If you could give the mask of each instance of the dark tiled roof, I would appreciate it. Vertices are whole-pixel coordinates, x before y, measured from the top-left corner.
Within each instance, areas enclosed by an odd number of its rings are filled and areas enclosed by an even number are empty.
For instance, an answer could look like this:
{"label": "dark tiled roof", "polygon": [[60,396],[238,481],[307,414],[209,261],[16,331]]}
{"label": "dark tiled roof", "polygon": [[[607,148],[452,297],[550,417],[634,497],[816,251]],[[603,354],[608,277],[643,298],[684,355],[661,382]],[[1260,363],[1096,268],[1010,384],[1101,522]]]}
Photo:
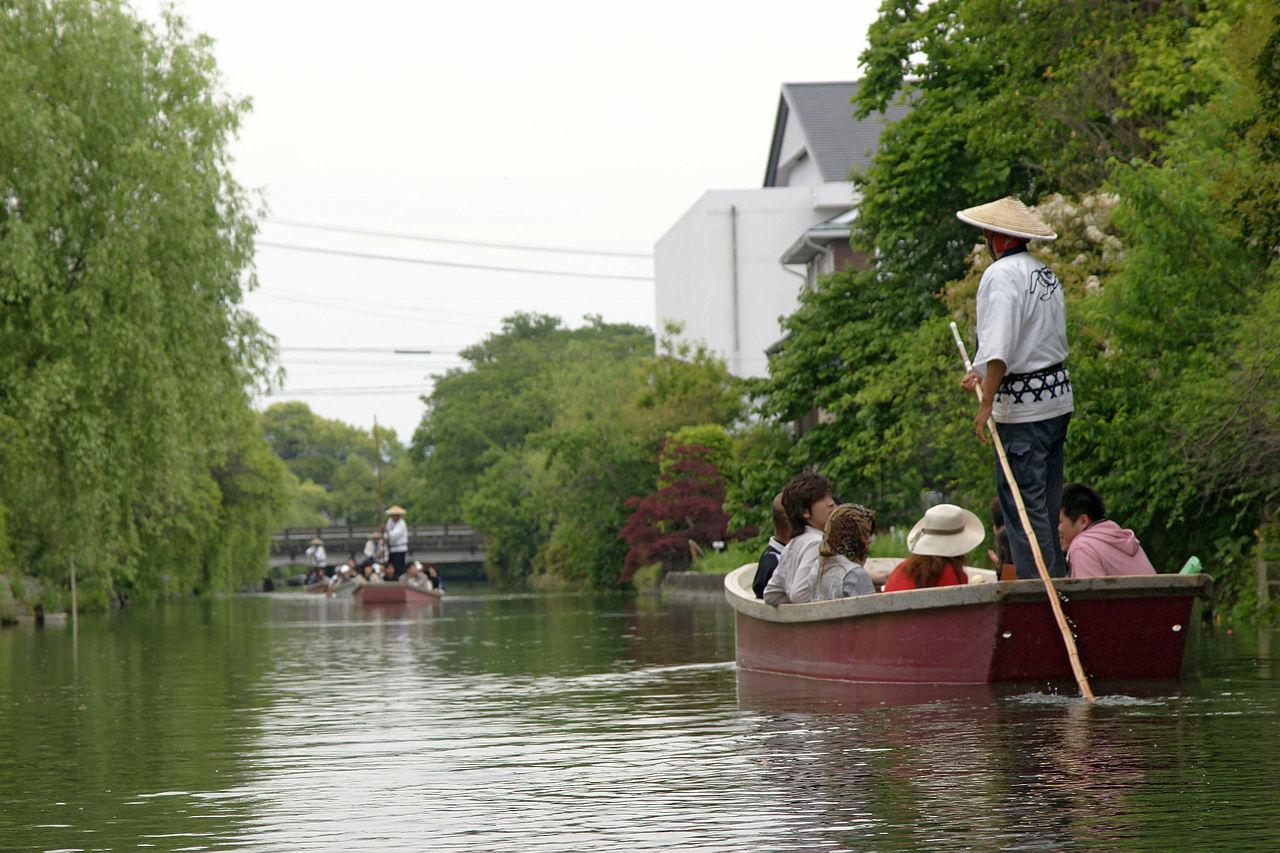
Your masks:
{"label": "dark tiled roof", "polygon": [[809,153],[816,163],[825,181],[845,181],[852,169],[864,167],[870,163],[885,125],[904,116],[910,107],[899,103],[891,104],[885,114],[874,113],[862,120],[854,120],[852,100],[858,89],[858,82],[829,82],[825,83],[793,83],[783,84],[764,186],[775,186],[782,138],[788,116],[794,116],[806,140]]}

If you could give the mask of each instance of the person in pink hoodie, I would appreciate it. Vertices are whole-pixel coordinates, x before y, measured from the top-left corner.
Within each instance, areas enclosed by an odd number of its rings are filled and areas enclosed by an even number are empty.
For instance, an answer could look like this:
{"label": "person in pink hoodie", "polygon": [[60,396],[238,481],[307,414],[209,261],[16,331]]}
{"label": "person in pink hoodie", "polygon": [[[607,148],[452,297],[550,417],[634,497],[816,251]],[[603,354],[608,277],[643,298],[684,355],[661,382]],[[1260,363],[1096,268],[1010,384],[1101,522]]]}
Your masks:
{"label": "person in pink hoodie", "polygon": [[1105,509],[1101,496],[1089,486],[1077,483],[1070,483],[1064,486],[1059,519],[1059,535],[1069,566],[1069,576],[1074,578],[1128,575],[1152,575],[1156,572],[1134,533],[1105,518]]}

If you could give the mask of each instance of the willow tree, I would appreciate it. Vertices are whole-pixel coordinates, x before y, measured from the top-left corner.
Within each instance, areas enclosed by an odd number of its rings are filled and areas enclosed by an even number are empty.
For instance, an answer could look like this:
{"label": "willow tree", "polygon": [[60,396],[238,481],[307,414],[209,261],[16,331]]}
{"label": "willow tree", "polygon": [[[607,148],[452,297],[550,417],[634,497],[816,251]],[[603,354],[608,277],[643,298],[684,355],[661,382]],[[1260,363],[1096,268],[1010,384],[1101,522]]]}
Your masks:
{"label": "willow tree", "polygon": [[223,93],[208,38],[191,35],[172,13],[156,29],[111,0],[6,0],[0,6],[0,346],[0,493],[13,555],[21,568],[59,587],[74,560],[90,601],[114,594],[153,594],[225,586],[261,564],[281,492],[282,465],[267,449],[249,409],[248,386],[264,378],[270,343],[240,302],[252,279],[254,220],[248,196],[230,175],[228,147],[249,104]]}

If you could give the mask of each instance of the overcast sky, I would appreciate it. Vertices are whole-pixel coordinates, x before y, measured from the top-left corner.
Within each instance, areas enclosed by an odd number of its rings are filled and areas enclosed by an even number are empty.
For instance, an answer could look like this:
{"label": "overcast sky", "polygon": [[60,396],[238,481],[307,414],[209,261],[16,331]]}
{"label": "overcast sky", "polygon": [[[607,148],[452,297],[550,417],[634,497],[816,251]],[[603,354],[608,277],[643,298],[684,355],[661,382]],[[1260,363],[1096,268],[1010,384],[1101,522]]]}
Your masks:
{"label": "overcast sky", "polygon": [[[287,378],[281,399],[303,399],[319,414],[367,427],[376,419],[407,442],[421,417],[431,375],[458,364],[456,352],[499,328],[501,318],[517,310],[558,314],[572,327],[590,312],[611,321],[654,325],[652,281],[652,245],[704,191],[762,184],[781,83],[853,79],[877,3],[870,0],[752,4],[734,0],[651,0],[645,4],[589,0],[492,0],[488,3],[291,0],[178,0],[176,7],[196,30],[212,37],[227,91],[254,101],[234,149],[238,181],[261,194],[269,214],[260,231],[256,263],[261,284],[246,303],[278,341]],[[286,246],[461,264],[449,266],[304,251]],[[601,255],[515,249],[474,242],[627,253]],[[495,270],[495,266],[620,277],[594,278]],[[369,231],[474,241],[450,243],[394,238]],[[158,21],[160,2],[137,0],[136,9]],[[356,231],[325,230],[292,223],[340,226]]]}

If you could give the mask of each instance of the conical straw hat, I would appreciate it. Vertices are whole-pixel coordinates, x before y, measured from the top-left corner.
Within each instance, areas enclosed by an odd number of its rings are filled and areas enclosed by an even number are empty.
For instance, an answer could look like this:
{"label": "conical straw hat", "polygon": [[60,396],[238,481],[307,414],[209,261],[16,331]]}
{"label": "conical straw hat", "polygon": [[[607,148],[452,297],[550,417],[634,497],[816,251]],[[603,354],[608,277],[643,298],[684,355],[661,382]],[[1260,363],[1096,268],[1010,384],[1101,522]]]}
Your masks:
{"label": "conical straw hat", "polygon": [[966,223],[980,228],[1028,240],[1054,240],[1057,236],[1041,218],[1015,197],[1009,196],[992,202],[956,212],[957,218]]}
{"label": "conical straw hat", "polygon": [[405,515],[405,510],[398,505],[394,505],[386,510],[385,509],[385,514],[390,515]]}

